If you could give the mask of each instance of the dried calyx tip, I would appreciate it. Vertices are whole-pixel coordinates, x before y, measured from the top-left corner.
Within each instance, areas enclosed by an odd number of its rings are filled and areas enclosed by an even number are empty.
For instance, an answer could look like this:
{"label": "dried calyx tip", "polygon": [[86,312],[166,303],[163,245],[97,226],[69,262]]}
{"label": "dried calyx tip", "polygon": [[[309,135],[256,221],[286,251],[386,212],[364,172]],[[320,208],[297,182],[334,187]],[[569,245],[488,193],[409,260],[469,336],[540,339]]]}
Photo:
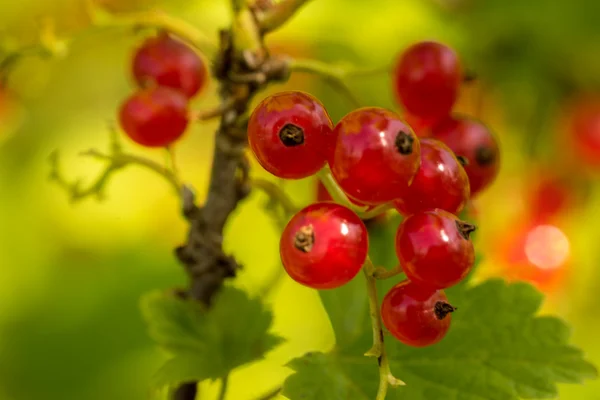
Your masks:
{"label": "dried calyx tip", "polygon": [[463,167],[469,165],[469,163],[468,159],[464,156],[462,156],[460,155],[456,157],[459,162]]}
{"label": "dried calyx tip", "polygon": [[456,223],[457,228],[459,232],[464,239],[469,240],[470,238],[470,234],[476,230],[478,228],[474,225],[463,221],[457,220]]}
{"label": "dried calyx tip", "polygon": [[403,131],[399,131],[395,139],[395,146],[400,154],[405,155],[412,154],[413,150],[414,137],[411,135]]}
{"label": "dried calyx tip", "polygon": [[291,147],[301,145],[304,143],[304,132],[302,128],[294,124],[289,123],[283,126],[279,132],[279,137],[282,143],[287,147]]}
{"label": "dried calyx tip", "polygon": [[434,310],[435,315],[438,320],[443,320],[448,314],[453,312],[457,310],[458,309],[445,302],[439,301],[435,303]]}
{"label": "dried calyx tip", "polygon": [[315,235],[313,226],[314,225],[311,224],[300,227],[296,233],[295,236],[294,246],[299,250],[306,253],[310,252],[315,242]]}
{"label": "dried calyx tip", "polygon": [[475,158],[478,164],[484,166],[491,164],[494,162],[496,155],[494,150],[489,147],[485,146],[481,146],[476,149],[475,156]]}

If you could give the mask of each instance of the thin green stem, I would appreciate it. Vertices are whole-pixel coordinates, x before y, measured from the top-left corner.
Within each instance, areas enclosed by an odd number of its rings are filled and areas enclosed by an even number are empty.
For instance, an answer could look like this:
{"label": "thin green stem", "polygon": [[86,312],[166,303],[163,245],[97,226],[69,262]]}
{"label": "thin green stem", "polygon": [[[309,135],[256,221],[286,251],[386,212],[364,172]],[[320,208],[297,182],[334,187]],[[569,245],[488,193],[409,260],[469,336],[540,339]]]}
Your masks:
{"label": "thin green stem", "polygon": [[361,103],[348,85],[345,79],[346,73],[344,69],[316,60],[304,59],[291,59],[289,62],[289,67],[291,72],[300,72],[314,74],[322,78],[334,88],[347,98],[353,107],[357,108],[361,107]]}
{"label": "thin green stem", "polygon": [[393,208],[393,204],[386,203],[376,206],[369,210],[358,214],[363,220],[371,219],[380,215],[384,213]]}
{"label": "thin green stem", "polygon": [[326,166],[318,172],[317,171],[317,176],[325,187],[332,198],[336,202],[358,213],[363,213],[368,209],[365,207],[361,207],[357,206],[351,202],[343,191],[338,185],[333,176],[329,167]]}
{"label": "thin green stem", "polygon": [[[273,201],[280,205],[283,211],[283,215],[276,210],[269,208],[274,217],[278,229],[282,232],[292,215],[298,211],[298,207],[294,203],[281,186],[276,183],[262,179],[254,178],[249,181],[250,187],[263,191]],[[285,271],[281,265],[277,265],[271,276],[267,278],[260,289],[261,297],[265,297],[269,296],[272,290],[285,275]]]}
{"label": "thin green stem", "polygon": [[388,203],[376,206],[370,209],[366,206],[362,207],[351,202],[348,197],[339,186],[333,177],[330,167],[326,166],[315,175],[318,177],[325,188],[334,201],[354,211],[360,218],[364,220],[373,218],[387,211],[392,208],[392,205]]}
{"label": "thin green stem", "polygon": [[180,194],[181,186],[176,176],[173,171],[159,164],[154,161],[140,156],[124,153],[109,155],[102,153],[94,149],[81,153],[81,155],[95,158],[108,160],[118,167],[124,167],[128,165],[136,165],[141,166],[154,172],[161,176],[171,185],[178,195]]}
{"label": "thin green stem", "polygon": [[249,182],[252,187],[260,190],[266,193],[270,197],[279,203],[287,215],[288,214],[290,216],[298,210],[297,206],[293,202],[291,199],[280,186],[275,183],[263,179],[255,178]]}
{"label": "thin green stem", "polygon": [[403,273],[403,271],[400,265],[397,266],[389,270],[383,267],[376,267],[373,271],[372,276],[376,279],[382,280],[390,278],[398,275],[402,273]]}
{"label": "thin green stem", "polygon": [[179,197],[181,194],[181,185],[174,171],[152,160],[142,157],[130,154],[124,153],[118,139],[118,134],[113,130],[112,135],[111,150],[110,154],[106,154],[94,149],[89,150],[81,153],[81,155],[107,161],[107,165],[103,172],[98,176],[94,182],[86,188],[81,188],[81,181],[77,179],[69,181],[63,176],[60,166],[60,158],[59,154],[56,150],[51,154],[49,159],[51,166],[50,179],[69,193],[72,202],[80,201],[90,196],[95,196],[99,199],[103,198],[104,189],[115,172],[129,165],[139,165],[156,173],[167,181],[173,188]]}
{"label": "thin green stem", "polygon": [[94,0],[86,0],[87,10],[94,26],[101,27],[148,27],[162,29],[174,34],[179,38],[185,41],[199,50],[208,57],[212,58],[216,53],[217,48],[215,43],[190,23],[157,10],[136,12],[125,14],[113,15],[101,9],[95,4]]}
{"label": "thin green stem", "polygon": [[167,165],[171,172],[176,182],[178,187],[181,187],[181,179],[179,175],[179,170],[177,166],[175,147],[171,145],[166,148],[168,161]]}
{"label": "thin green stem", "polygon": [[392,65],[384,65],[370,68],[362,69],[351,69],[345,70],[345,78],[359,78],[378,75],[386,74],[392,71]]}
{"label": "thin green stem", "polygon": [[379,368],[379,388],[375,400],[384,400],[386,396],[389,385],[395,386],[404,385],[404,382],[394,377],[391,372],[388,358],[386,353],[384,341],[384,336],[378,299],[376,281],[373,275],[375,268],[369,257],[362,268],[366,279],[371,321],[373,332],[373,347],[365,353],[366,356],[377,357]]}
{"label": "thin green stem", "polygon": [[221,386],[217,400],[225,400],[228,387],[229,378],[229,374],[227,374],[223,376],[221,380],[222,381]]}

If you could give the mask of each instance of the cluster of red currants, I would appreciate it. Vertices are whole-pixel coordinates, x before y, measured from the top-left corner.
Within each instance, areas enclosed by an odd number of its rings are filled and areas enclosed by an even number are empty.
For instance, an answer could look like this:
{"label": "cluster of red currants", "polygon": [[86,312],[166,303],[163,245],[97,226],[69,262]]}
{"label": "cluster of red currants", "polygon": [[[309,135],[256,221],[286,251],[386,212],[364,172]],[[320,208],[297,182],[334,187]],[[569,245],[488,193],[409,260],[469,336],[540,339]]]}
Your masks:
{"label": "cluster of red currants", "polygon": [[[469,236],[476,227],[456,217],[471,197],[491,182],[498,169],[498,147],[488,129],[476,121],[449,115],[463,80],[460,65],[454,51],[439,43],[423,42],[408,49],[401,57],[395,72],[397,95],[411,115],[427,122],[430,137],[418,137],[408,122],[394,112],[378,107],[360,108],[349,113],[334,126],[324,106],[314,97],[302,92],[282,92],[266,98],[253,110],[248,127],[249,144],[260,164],[273,175],[287,179],[305,178],[329,167],[334,180],[350,201],[358,206],[374,207],[391,203],[405,218],[398,228],[395,245],[401,268],[408,278],[391,289],[382,301],[382,318],[387,329],[402,342],[414,346],[425,346],[441,341],[450,326],[452,308],[442,290],[460,282],[470,271],[474,263],[474,248]],[[289,275],[299,283],[315,289],[332,289],[345,284],[355,277],[367,260],[369,244],[367,229],[357,213],[335,202],[317,202],[301,210],[289,221],[281,237],[280,250],[283,265]]]}
{"label": "cluster of red currants", "polygon": [[192,48],[164,32],[146,40],[136,52],[132,64],[133,75],[138,86],[137,91],[127,98],[120,108],[119,121],[125,133],[135,142],[146,147],[164,147],[171,144],[182,136],[188,125],[189,120],[188,109],[189,100],[196,95],[207,83],[207,70],[204,62]]}

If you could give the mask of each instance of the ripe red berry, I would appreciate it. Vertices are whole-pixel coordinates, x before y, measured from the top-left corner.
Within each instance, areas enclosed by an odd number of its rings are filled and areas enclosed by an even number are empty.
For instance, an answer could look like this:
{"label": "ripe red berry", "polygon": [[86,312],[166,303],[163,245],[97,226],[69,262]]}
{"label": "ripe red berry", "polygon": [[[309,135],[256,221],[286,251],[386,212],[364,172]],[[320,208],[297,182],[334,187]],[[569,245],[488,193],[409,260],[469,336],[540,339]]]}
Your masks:
{"label": "ripe red berry", "polygon": [[333,157],[330,161],[333,175],[340,186],[350,197],[361,203],[374,204],[389,202],[401,196],[412,181],[419,167],[420,161],[420,144],[411,128],[397,114],[381,108],[371,107],[356,110],[343,117],[335,127],[334,134],[337,140]]}
{"label": "ripe red berry", "polygon": [[474,119],[460,116],[449,116],[432,128],[433,137],[443,142],[454,151],[455,155],[465,157],[468,163],[464,167],[470,181],[471,197],[473,197],[491,184],[499,172],[500,158],[498,144],[495,138],[489,129],[482,123]]}
{"label": "ripe red berry", "polygon": [[332,151],[333,143],[333,125],[327,112],[322,104],[314,97],[306,93],[295,91],[288,91],[275,94],[266,98],[256,107],[251,116],[248,125],[248,137],[250,146],[260,164],[269,172],[276,176],[287,179],[298,179],[307,177],[314,174],[323,167]]}
{"label": "ripe red berry", "polygon": [[290,277],[296,281],[306,286],[317,289],[329,289],[338,287],[350,281],[360,270],[366,259],[368,248],[368,239],[366,227],[356,214],[343,206],[333,203],[314,203],[298,212],[289,222],[283,232],[280,243],[280,252],[283,265]]}
{"label": "ripe red berry", "polygon": [[474,263],[474,248],[469,236],[477,227],[462,221],[455,216],[443,210],[435,210],[415,214],[405,219],[400,225],[397,232],[395,242],[396,252],[402,267],[408,278],[412,281],[420,285],[437,289],[443,289],[454,285],[461,281],[470,271]]}
{"label": "ripe red berry", "polygon": [[403,196],[394,201],[394,205],[399,212],[405,216],[438,208],[456,214],[462,210],[469,198],[470,189],[468,177],[461,163],[450,149],[440,141],[423,137],[420,141],[421,149],[421,165],[412,183]]}
{"label": "ripe red berry", "polygon": [[188,124],[188,115],[187,111],[188,99],[180,92],[170,88],[157,86],[152,88],[142,89],[133,94],[122,104],[119,117],[122,128],[131,139],[141,145],[149,147],[161,147],[169,145],[182,136]]}
{"label": "ripe red berry", "polygon": [[417,347],[423,347],[437,343],[446,335],[451,323],[451,313],[456,309],[449,304],[446,296],[443,291],[425,288],[406,280],[392,288],[383,299],[381,310],[383,323],[393,336],[406,345]]}
{"label": "ripe red berry", "polygon": [[134,57],[132,66],[134,77],[140,86],[146,87],[148,82],[177,89],[190,98],[197,94],[207,81],[207,70],[204,62],[193,49],[182,42],[172,37],[167,33],[162,33],[157,36],[147,39],[137,51]]}
{"label": "ripe red berry", "polygon": [[570,140],[573,145],[578,159],[593,167],[600,167],[600,97],[583,97],[573,102],[569,111],[567,130],[570,136]]}
{"label": "ripe red berry", "polygon": [[442,117],[449,113],[456,100],[462,80],[462,69],[457,54],[449,47],[440,43],[427,41],[414,44],[402,53],[395,67],[394,75],[395,93],[399,102],[404,105],[407,111],[419,117],[434,120]]}

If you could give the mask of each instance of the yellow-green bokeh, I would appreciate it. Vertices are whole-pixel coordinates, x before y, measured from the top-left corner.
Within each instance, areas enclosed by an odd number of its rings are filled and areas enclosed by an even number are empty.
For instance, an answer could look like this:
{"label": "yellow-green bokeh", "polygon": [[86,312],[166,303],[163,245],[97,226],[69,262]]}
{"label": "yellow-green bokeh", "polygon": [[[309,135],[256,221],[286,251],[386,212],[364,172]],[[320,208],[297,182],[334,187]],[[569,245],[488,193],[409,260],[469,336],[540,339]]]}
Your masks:
{"label": "yellow-green bokeh", "polygon": [[[0,113],[0,400],[148,399],[148,380],[164,358],[147,337],[138,308],[139,297],[149,290],[185,284],[185,274],[172,255],[172,249],[185,239],[186,226],[179,213],[177,198],[160,178],[133,166],[117,174],[108,186],[105,201],[86,200],[71,206],[66,193],[48,181],[48,154],[59,148],[65,175],[89,183],[102,169],[102,163],[77,156],[82,149],[108,147],[108,126],[114,122],[118,105],[133,89],[129,68],[132,51],[145,34],[125,29],[91,29],[80,0],[23,0],[0,2],[0,43],[9,49],[35,42],[43,21],[54,20],[58,38],[69,38],[67,53],[50,59],[24,58],[11,75],[9,88],[20,96],[20,102],[4,121]],[[486,71],[493,71],[481,117],[495,129],[502,144],[503,167],[497,183],[477,200],[480,222],[479,249],[486,256],[481,274],[494,270],[497,238],[510,234],[511,224],[526,216],[523,191],[528,185],[526,171],[536,162],[523,148],[529,127],[518,124],[505,98],[525,108],[533,94],[546,89],[528,80],[536,62],[545,65],[545,47],[527,64],[490,69],[480,58],[485,41],[473,39],[486,24],[470,25],[442,4],[460,3],[426,0],[314,0],[280,31],[267,39],[279,51],[365,67],[387,65],[403,47],[419,39],[438,39],[454,45],[465,58]],[[331,348],[334,339],[316,292],[283,277],[267,298],[275,313],[274,331],[288,339],[264,361],[233,373],[228,399],[252,399],[278,385],[290,371],[282,365],[307,351]],[[586,203],[566,214],[561,224],[571,243],[570,278],[557,292],[550,293],[545,311],[558,314],[573,324],[574,340],[594,362],[600,362],[600,346],[596,340],[600,327],[595,291],[600,286],[598,238],[600,234],[600,185],[593,178]],[[256,192],[237,209],[226,229],[225,246],[245,266],[235,284],[257,294],[280,267],[278,252],[278,229],[262,206],[267,198]],[[177,164],[184,180],[196,188],[200,200],[205,196],[216,123],[195,124],[177,146]],[[230,19],[226,0],[135,0],[130,7],[125,0],[104,0],[125,10],[156,6],[192,23],[213,37]],[[346,99],[317,79],[296,76],[286,87],[307,90],[322,98],[335,120],[351,109]],[[366,104],[395,108],[388,75],[349,82]],[[584,86],[600,81],[590,70],[600,62],[592,40],[574,43],[573,58],[589,67],[577,70],[572,59],[563,66]],[[493,9],[498,14],[487,29],[509,31],[513,16],[521,15],[516,2],[488,1],[479,18],[488,18]],[[573,28],[545,24],[542,20],[532,27],[537,43],[566,47],[560,32]],[[299,205],[311,202],[314,180],[285,182],[284,187]],[[599,383],[592,382],[583,387],[561,387],[561,400],[598,399]],[[192,105],[201,110],[217,104],[214,82]],[[127,149],[163,162],[164,152],[144,149],[124,140]],[[575,5],[559,0],[553,13],[567,13]],[[467,93],[460,106],[464,112],[475,112]],[[552,117],[548,116],[544,135],[553,142]],[[216,387],[208,382],[202,392],[213,399]],[[253,175],[273,179],[254,164]],[[543,150],[540,159],[555,157],[553,150]]]}

